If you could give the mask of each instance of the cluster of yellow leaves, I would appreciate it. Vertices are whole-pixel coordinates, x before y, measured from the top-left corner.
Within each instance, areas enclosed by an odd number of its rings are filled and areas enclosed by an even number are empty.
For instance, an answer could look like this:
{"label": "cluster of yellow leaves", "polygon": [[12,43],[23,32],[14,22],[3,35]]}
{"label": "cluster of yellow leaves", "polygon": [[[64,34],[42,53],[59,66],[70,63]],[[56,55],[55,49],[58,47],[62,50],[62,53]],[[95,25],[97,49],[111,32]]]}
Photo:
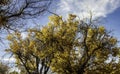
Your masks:
{"label": "cluster of yellow leaves", "polygon": [[98,29],[99,33],[103,34],[105,32],[105,28],[102,26],[101,25]]}
{"label": "cluster of yellow leaves", "polygon": [[34,41],[27,38],[26,39],[22,39],[21,33],[19,32],[15,32],[15,33],[8,35],[7,38],[10,42],[10,49],[6,51],[8,52],[12,52],[16,60],[16,63],[18,66],[22,64],[21,62],[21,58],[23,62],[26,62],[26,67],[30,68],[30,70],[32,70],[36,68],[35,65],[35,60],[32,56],[31,58],[31,53],[34,53],[36,49],[35,48],[35,42]]}
{"label": "cluster of yellow leaves", "polygon": [[93,31],[90,27],[90,29],[88,29],[88,35],[91,37],[93,35]]}
{"label": "cluster of yellow leaves", "polygon": [[117,39],[115,38],[110,38],[109,40],[111,44],[116,44],[117,43]]}
{"label": "cluster of yellow leaves", "polygon": [[62,16],[59,16],[53,15],[49,17],[50,22],[53,24],[55,25],[53,26],[58,26],[62,20]]}
{"label": "cluster of yellow leaves", "polygon": [[113,63],[99,63],[93,64],[92,68],[90,69],[92,70],[86,70],[85,74],[119,74],[120,72],[120,67],[119,69],[120,64],[119,63],[115,63],[111,62]]}

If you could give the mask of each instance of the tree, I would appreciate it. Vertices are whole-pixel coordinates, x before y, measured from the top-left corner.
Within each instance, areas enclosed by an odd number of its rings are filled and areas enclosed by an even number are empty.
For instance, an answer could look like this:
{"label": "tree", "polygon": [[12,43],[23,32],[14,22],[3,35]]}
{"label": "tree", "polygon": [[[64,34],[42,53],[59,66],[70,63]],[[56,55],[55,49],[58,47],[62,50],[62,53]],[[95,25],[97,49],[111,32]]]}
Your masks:
{"label": "tree", "polygon": [[0,66],[0,74],[6,74],[8,72],[9,68],[5,63],[4,65],[1,61]]}
{"label": "tree", "polygon": [[[13,34],[11,34],[7,37],[10,42],[10,47],[7,51],[12,53],[16,59],[16,63],[19,67],[19,65],[24,66],[24,67],[29,74],[34,71],[35,72],[38,74],[45,74],[50,70],[58,74],[92,74],[90,73],[97,74],[95,73],[99,74],[104,73],[104,74],[113,73],[119,73],[119,67],[120,67],[119,63],[115,63],[115,61],[111,56],[112,61],[108,63],[104,62],[109,59],[109,55],[111,55],[115,57],[119,55],[119,49],[120,49],[117,45],[117,40],[115,37],[111,36],[109,31],[108,31],[102,26],[100,26],[94,25],[94,21],[92,21],[92,19],[86,21],[84,20],[81,21],[76,19],[76,15],[74,15],[70,14],[68,19],[67,20],[63,20],[61,16],[55,15],[49,17],[50,21],[48,24],[40,29],[32,29],[28,30],[28,34],[27,38],[23,39],[22,38],[19,31]],[[118,70],[114,70],[113,68],[118,68]]]}
{"label": "tree", "polygon": [[[51,5],[52,0],[0,0],[0,29],[11,29],[12,31],[13,27],[19,26],[19,28],[22,23],[20,22],[17,21],[19,20],[19,21],[23,19],[23,20],[25,19],[29,19],[35,17],[37,17],[49,9],[50,3]],[[15,25],[18,24],[20,25]]]}

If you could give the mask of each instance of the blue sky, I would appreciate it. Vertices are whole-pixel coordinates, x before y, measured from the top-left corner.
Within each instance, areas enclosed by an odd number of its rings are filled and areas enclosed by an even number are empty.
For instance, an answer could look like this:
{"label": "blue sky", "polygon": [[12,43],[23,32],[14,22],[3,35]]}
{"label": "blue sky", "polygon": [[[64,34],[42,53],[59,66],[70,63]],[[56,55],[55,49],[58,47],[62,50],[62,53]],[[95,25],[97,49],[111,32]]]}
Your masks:
{"label": "blue sky", "polygon": [[[53,3],[53,8],[56,8],[52,11],[58,14],[64,16],[65,19],[67,16],[67,14],[72,13],[78,15],[82,20],[83,16],[85,17],[89,17],[89,11],[92,11],[94,15],[93,19],[100,17],[104,19],[105,21],[104,26],[109,30],[114,30],[112,34],[120,40],[120,33],[119,35],[120,29],[120,0],[59,0],[59,2],[56,1],[56,2],[55,6]],[[36,20],[38,21],[32,20],[34,22],[29,22],[29,24],[36,24],[36,23],[40,25],[43,25],[47,23],[48,21],[48,15],[46,15],[42,16],[39,20]],[[3,51],[0,50],[1,51],[0,54],[0,58],[3,54]],[[11,59],[12,62],[15,59]],[[5,58],[6,61],[9,59]],[[6,47],[1,47],[4,48]],[[26,35],[25,33],[24,35]]]}
{"label": "blue sky", "polygon": [[110,14],[109,13],[105,19],[107,20],[105,24],[106,28],[110,30],[114,30],[113,33],[115,36],[116,38],[117,36],[118,40],[120,40],[120,7],[118,8]]}
{"label": "blue sky", "polygon": [[58,5],[59,9],[57,10],[58,14],[65,16],[67,16],[68,12],[69,13],[77,14],[81,19],[85,17],[86,18],[90,17],[89,16],[89,12],[91,11],[93,15],[93,19],[95,19],[99,17],[103,18],[104,23],[101,25],[103,25],[107,28],[105,29],[112,30],[114,31],[111,34],[119,39],[117,40],[120,40],[120,33],[119,35],[120,29],[120,0],[60,0],[60,3]]}

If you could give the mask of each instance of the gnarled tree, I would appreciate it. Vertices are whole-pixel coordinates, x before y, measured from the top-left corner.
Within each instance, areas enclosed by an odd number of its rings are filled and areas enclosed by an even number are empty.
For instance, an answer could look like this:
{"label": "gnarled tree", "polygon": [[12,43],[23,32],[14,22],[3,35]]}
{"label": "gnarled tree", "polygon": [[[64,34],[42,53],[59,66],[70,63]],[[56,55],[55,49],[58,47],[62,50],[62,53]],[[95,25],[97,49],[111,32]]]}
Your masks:
{"label": "gnarled tree", "polygon": [[[98,74],[105,73],[103,74],[114,73],[116,74],[120,72],[119,67],[119,63],[115,63],[115,61],[114,60],[110,62],[105,63],[108,59],[109,58],[113,59],[114,58],[108,56],[110,55],[114,56],[114,57],[119,55],[119,49],[120,49],[117,45],[117,40],[115,37],[111,36],[109,32],[102,26],[98,26],[93,24],[93,22],[83,21],[77,20],[75,15],[70,14],[68,19],[67,20],[63,20],[61,16],[55,16],[57,15],[50,16],[50,22],[45,26],[40,29],[41,30],[35,29],[31,29],[28,31],[28,35],[27,38],[23,39],[22,38],[19,32],[12,34],[8,36],[8,40],[10,40],[10,49],[7,50],[12,53],[16,59],[16,64],[24,66],[26,70],[29,74],[34,71],[41,74],[41,73],[46,74],[48,71],[49,70],[58,74],[92,74],[90,73]],[[114,70],[117,68],[119,70]]]}

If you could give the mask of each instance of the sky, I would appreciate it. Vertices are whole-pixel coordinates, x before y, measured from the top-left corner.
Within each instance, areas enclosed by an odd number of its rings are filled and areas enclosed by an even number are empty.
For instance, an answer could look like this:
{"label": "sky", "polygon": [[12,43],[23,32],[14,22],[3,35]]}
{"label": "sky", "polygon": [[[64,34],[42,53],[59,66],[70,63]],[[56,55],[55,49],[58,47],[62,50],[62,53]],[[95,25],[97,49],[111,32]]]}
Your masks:
{"label": "sky", "polygon": [[120,40],[120,33],[119,35],[120,29],[120,0],[60,0],[60,3],[57,5],[59,5],[58,7],[59,9],[57,10],[58,14],[65,16],[67,16],[67,14],[72,13],[78,15],[81,19],[83,18],[87,18],[89,17],[89,13],[92,12],[93,16],[93,19],[100,18],[98,17],[102,18],[104,23],[100,25],[104,25],[105,26],[107,30],[113,30],[113,32],[111,34],[116,37],[117,37],[118,40]]}
{"label": "sky", "polygon": [[118,8],[112,13],[107,15],[107,17],[105,19],[107,20],[105,25],[107,29],[112,30],[113,30],[113,35],[118,38],[119,41],[120,39],[120,7]]}
{"label": "sky", "polygon": [[101,17],[107,17],[108,14],[113,13],[116,9],[120,7],[120,0],[60,0],[60,3],[58,3],[59,7],[58,8],[60,9],[57,10],[59,14],[66,15],[69,13],[71,13],[76,14],[82,18],[82,16],[87,17],[89,17],[89,12],[91,11],[94,16],[94,18]]}
{"label": "sky", "polygon": [[[85,18],[89,17],[89,12],[91,11],[93,14],[93,19],[99,18],[99,17],[103,19],[105,21],[103,25],[107,28],[105,29],[112,30],[113,30],[113,33],[110,33],[114,36],[117,37],[118,40],[120,40],[120,33],[119,35],[120,29],[120,0],[58,0],[58,2],[56,1],[55,5],[53,2],[53,7],[56,7],[56,9],[52,11],[60,15],[65,16],[62,18],[66,18],[69,13],[72,13],[78,15],[81,19],[85,17],[87,17]],[[32,24],[31,22],[32,25],[35,21],[35,23],[41,24],[39,25],[48,24],[45,22],[48,22],[48,15],[43,15],[41,19],[38,20],[40,21],[36,21],[34,19]],[[8,61],[8,60],[10,61],[14,61],[14,58],[10,59],[6,58],[3,60]],[[0,60],[2,55],[3,55],[3,51],[1,51],[0,54]],[[26,34],[23,34],[24,38]],[[2,48],[4,48],[3,46]]]}

